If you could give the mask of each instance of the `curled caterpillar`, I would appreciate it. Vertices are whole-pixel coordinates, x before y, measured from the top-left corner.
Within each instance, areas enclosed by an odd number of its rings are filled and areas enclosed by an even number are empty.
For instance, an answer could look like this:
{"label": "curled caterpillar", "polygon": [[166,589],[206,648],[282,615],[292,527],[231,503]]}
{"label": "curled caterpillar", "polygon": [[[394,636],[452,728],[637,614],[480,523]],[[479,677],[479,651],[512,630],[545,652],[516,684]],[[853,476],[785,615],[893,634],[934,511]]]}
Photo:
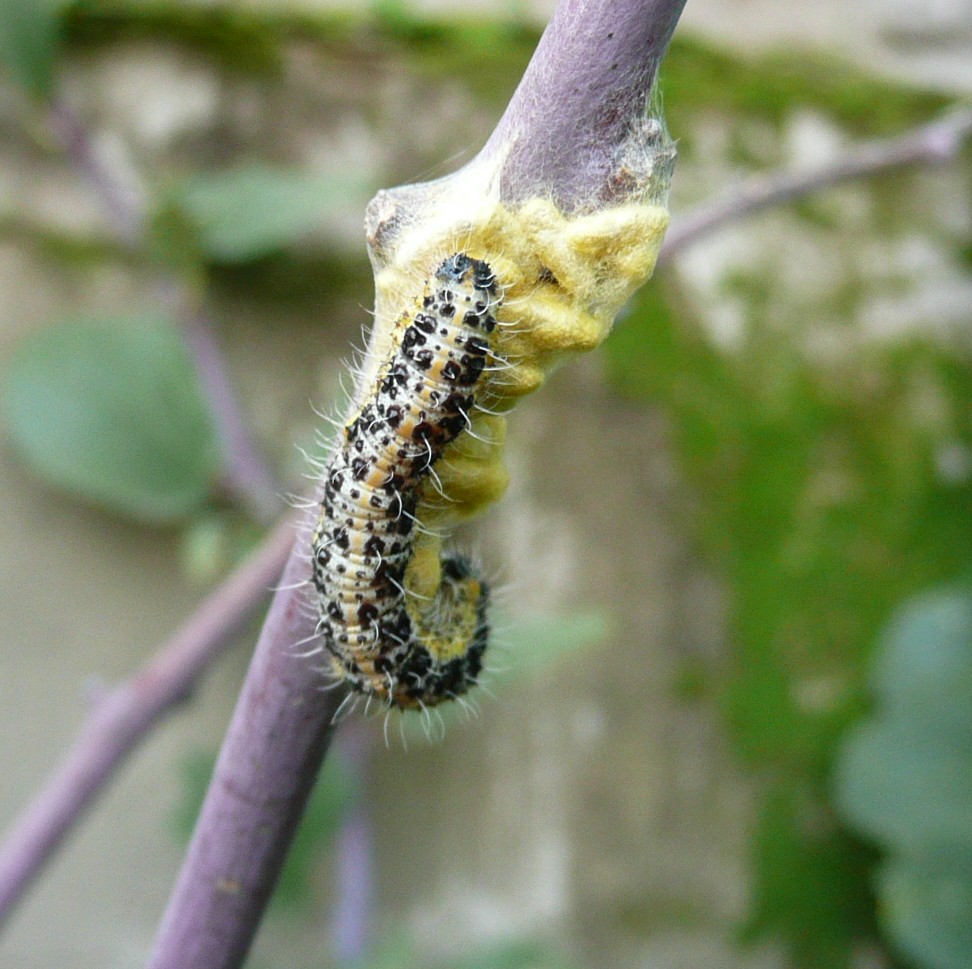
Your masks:
{"label": "curled caterpillar", "polygon": [[325,469],[321,514],[313,536],[312,557],[319,618],[318,629],[334,673],[352,689],[403,709],[433,705],[461,695],[477,683],[488,638],[488,588],[465,559],[444,556],[437,592],[427,599],[406,590],[406,574],[421,526],[416,517],[420,487],[447,446],[469,426],[478,386],[490,355],[489,337],[496,324],[494,311],[499,302],[496,279],[488,264],[461,253],[446,258],[427,282],[420,307],[406,318],[402,336],[382,367],[359,413],[344,427],[343,438]]}

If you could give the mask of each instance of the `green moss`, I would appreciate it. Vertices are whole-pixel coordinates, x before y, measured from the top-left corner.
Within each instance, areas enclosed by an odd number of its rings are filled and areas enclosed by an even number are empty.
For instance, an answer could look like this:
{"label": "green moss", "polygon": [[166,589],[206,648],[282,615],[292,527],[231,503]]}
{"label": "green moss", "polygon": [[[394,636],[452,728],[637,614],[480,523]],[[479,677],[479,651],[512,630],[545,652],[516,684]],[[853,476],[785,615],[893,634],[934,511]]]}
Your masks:
{"label": "green moss", "polygon": [[[800,969],[846,969],[854,942],[874,936],[874,914],[868,886],[873,858],[831,818],[829,784],[837,742],[866,706],[865,675],[873,643],[896,604],[916,591],[964,572],[971,555],[972,483],[943,483],[936,474],[935,457],[943,442],[958,441],[972,448],[966,403],[972,398],[972,370],[947,349],[923,340],[876,346],[828,371],[803,358],[798,332],[768,332],[766,280],[735,280],[756,333],[738,354],[719,353],[694,324],[673,280],[662,276],[639,296],[634,311],[604,346],[609,377],[627,395],[652,401],[669,415],[680,464],[699,496],[692,504],[693,524],[708,555],[722,567],[729,589],[733,674],[721,693],[738,755],[765,777],[765,804],[754,836],[755,898],[748,925],[753,937],[783,935]],[[939,402],[934,420],[926,415],[929,400]]]}
{"label": "green moss", "polygon": [[817,109],[861,136],[892,134],[912,124],[919,123],[951,103],[945,96],[877,79],[835,57],[791,49],[743,59],[700,40],[677,33],[661,75],[670,126],[675,133],[690,128],[699,110],[721,109],[734,116],[761,117],[780,124],[796,109]]}
{"label": "green moss", "polygon": [[30,250],[42,257],[65,266],[103,266],[107,261],[130,266],[139,264],[140,258],[125,247],[108,240],[71,234],[43,228],[9,217],[0,219],[0,241],[12,242]]}
{"label": "green moss", "polygon": [[67,38],[76,47],[93,47],[134,39],[166,40],[200,52],[221,66],[246,73],[275,74],[283,63],[285,43],[304,39],[333,50],[335,57],[377,60],[396,55],[408,56],[412,69],[438,76],[459,75],[486,100],[508,98],[540,36],[534,28],[512,21],[457,18],[446,21],[417,16],[406,4],[377,2],[369,13],[337,12],[306,13],[289,9],[250,11],[231,4],[200,7],[167,1],[140,3],[122,0],[81,0],[66,10],[65,19]]}
{"label": "green moss", "polygon": [[303,257],[294,254],[282,253],[243,264],[210,267],[209,279],[215,298],[242,299],[252,306],[266,305],[268,315],[275,315],[284,305],[291,310],[306,308],[310,319],[318,319],[321,306],[344,300],[352,301],[354,305],[360,304],[361,294],[369,291],[373,284],[370,266],[364,256],[353,263],[344,258],[308,255]]}
{"label": "green moss", "polygon": [[[132,38],[166,39],[196,49],[223,66],[247,72],[272,73],[280,68],[285,43],[297,38],[333,48],[336,56],[377,59],[398,56],[407,57],[410,69],[441,77],[456,76],[486,102],[502,106],[515,86],[540,36],[539,29],[514,19],[487,19],[461,16],[439,19],[417,14],[407,3],[383,0],[364,12],[305,12],[282,9],[245,10],[231,4],[201,7],[162,0],[144,3],[131,0],[78,0],[65,13],[68,40],[75,46],[99,45]],[[663,70],[662,83],[671,129],[681,135],[683,153],[691,154],[691,128],[704,110],[762,119],[779,125],[797,108],[820,110],[859,135],[890,134],[939,112],[949,101],[946,97],[878,80],[838,59],[819,54],[788,50],[743,59],[698,39],[677,34]],[[741,157],[749,150],[739,143]]]}
{"label": "green moss", "polygon": [[126,40],[166,40],[201,51],[220,65],[248,72],[264,73],[276,70],[281,63],[281,25],[269,18],[228,6],[199,6],[161,2],[129,3],[118,0],[79,0],[65,10],[65,27],[68,42],[76,47],[94,47]]}

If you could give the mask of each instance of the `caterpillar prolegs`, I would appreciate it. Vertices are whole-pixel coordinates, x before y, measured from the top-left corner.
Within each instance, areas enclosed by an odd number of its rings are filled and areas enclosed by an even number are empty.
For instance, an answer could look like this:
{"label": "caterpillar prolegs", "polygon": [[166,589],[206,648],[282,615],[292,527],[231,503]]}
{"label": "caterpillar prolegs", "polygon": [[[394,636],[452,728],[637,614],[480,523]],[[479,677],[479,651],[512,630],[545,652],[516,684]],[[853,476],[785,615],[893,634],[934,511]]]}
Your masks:
{"label": "caterpillar prolegs", "polygon": [[466,693],[478,680],[488,639],[488,587],[463,557],[443,557],[438,591],[429,599],[407,591],[406,574],[421,526],[416,516],[420,487],[447,445],[467,429],[480,381],[488,362],[499,296],[495,276],[487,263],[460,253],[445,259],[425,284],[425,290],[359,412],[343,429],[343,437],[325,469],[320,517],[313,538],[313,577],[319,613],[318,631],[334,672],[353,690],[400,708],[431,706]]}

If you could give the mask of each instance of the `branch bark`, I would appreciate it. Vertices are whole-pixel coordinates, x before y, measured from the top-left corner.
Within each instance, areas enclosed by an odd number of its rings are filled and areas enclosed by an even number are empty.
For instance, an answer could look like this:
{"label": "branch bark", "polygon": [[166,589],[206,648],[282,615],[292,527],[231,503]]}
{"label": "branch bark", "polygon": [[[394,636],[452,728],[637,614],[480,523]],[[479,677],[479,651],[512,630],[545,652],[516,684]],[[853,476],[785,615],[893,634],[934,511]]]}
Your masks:
{"label": "branch bark", "polygon": [[317,666],[298,645],[314,636],[316,619],[308,613],[299,588],[310,577],[307,557],[299,543],[293,548],[283,575],[281,589],[274,598],[220,755],[181,873],[161,925],[157,945],[148,965],[161,969],[218,969],[242,964],[277,879],[291,839],[331,739],[331,723],[341,696],[334,690],[323,692],[326,682]]}
{"label": "branch bark", "polygon": [[563,211],[571,211],[577,203],[607,193],[616,163],[616,148],[623,142],[633,118],[646,114],[656,76],[686,0],[616,0],[598,3],[582,0],[560,2],[508,107],[483,151],[486,156],[506,152],[500,189],[504,201],[512,202],[538,196],[551,196]]}

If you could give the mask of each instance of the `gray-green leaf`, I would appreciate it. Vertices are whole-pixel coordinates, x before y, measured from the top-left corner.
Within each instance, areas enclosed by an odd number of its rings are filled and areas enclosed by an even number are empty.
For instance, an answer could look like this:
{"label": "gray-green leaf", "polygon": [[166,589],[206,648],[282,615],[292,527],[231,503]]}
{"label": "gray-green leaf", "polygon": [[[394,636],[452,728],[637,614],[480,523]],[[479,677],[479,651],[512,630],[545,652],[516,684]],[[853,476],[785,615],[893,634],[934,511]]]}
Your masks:
{"label": "gray-green leaf", "polygon": [[905,862],[892,862],[883,869],[880,881],[880,892],[883,903],[883,918],[892,936],[902,948],[928,969],[968,969],[972,955],[972,883],[966,870],[965,877],[957,873],[944,873]]}
{"label": "gray-green leaf", "polygon": [[221,173],[194,175],[168,193],[163,210],[177,209],[195,228],[202,255],[218,262],[240,262],[262,257],[294,243],[325,223],[336,212],[348,205],[348,198],[366,200],[367,187],[363,179],[352,176],[341,178],[278,169],[258,164],[252,164]]}
{"label": "gray-green leaf", "polygon": [[182,519],[196,510],[207,497],[219,469],[219,454],[213,428],[179,332],[161,320],[135,319],[64,322],[33,335],[21,345],[11,361],[4,390],[4,413],[11,441],[32,468],[52,484],[145,521],[159,523]]}

